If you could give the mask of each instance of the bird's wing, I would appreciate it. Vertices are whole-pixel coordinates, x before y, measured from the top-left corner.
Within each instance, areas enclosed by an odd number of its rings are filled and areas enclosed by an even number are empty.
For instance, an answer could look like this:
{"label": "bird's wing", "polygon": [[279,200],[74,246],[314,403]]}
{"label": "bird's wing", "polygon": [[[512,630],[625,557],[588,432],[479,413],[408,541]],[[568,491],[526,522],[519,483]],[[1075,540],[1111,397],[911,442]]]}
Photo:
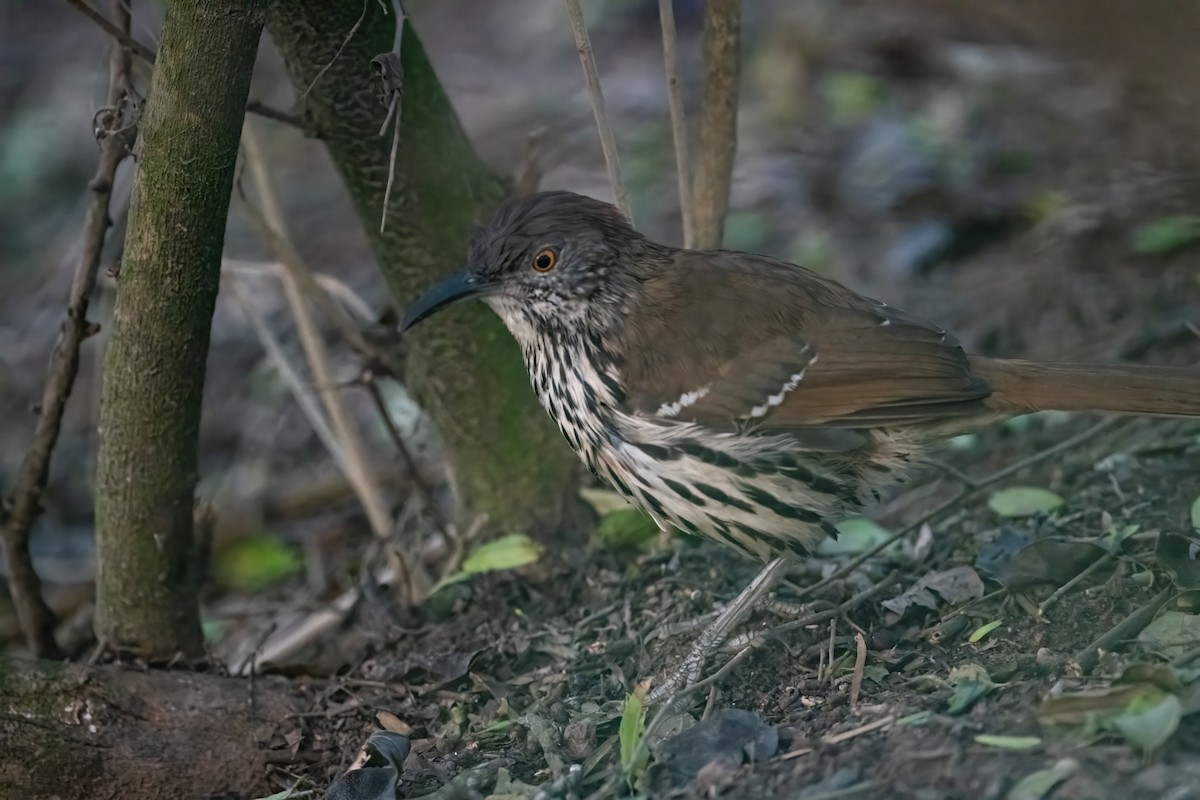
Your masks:
{"label": "bird's wing", "polygon": [[819,449],[851,449],[864,441],[855,429],[936,422],[949,416],[975,414],[990,391],[987,383],[973,374],[965,353],[955,339],[933,323],[859,295],[806,269],[770,259],[739,254],[681,252],[677,267],[646,280],[639,302],[629,311],[622,348],[626,411],[637,414],[695,422],[720,428],[743,425],[764,431],[790,430]]}

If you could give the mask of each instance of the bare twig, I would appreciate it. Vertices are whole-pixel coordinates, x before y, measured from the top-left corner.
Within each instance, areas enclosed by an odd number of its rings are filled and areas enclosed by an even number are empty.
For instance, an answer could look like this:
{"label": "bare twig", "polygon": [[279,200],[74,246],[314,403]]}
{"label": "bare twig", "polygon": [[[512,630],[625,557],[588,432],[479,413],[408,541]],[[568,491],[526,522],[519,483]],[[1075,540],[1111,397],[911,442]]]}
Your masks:
{"label": "bare twig", "polygon": [[[289,268],[283,285],[288,304],[295,318],[302,346],[316,382],[323,390],[321,395],[334,432],[343,449],[348,478],[354,486],[376,536],[383,540],[390,535],[393,521],[377,484],[372,480],[365,450],[361,437],[340,393],[332,390],[334,382],[327,352],[307,303],[302,286],[315,286],[311,273],[289,245],[286,252],[277,251],[275,256]],[[252,126],[247,125],[243,132],[243,144],[249,169],[262,205],[262,220],[273,235],[269,244],[289,243],[282,213]],[[408,589],[414,602],[423,598],[432,586],[432,582],[420,561],[405,553],[400,553],[406,571],[413,579]],[[245,203],[247,209],[254,213],[249,203]],[[307,280],[298,276],[302,271]]]}
{"label": "bare twig", "polygon": [[117,0],[113,5],[119,7],[114,15],[117,20],[115,23],[106,17],[86,0],[66,0],[69,4],[93,21],[126,50],[152,66],[157,56],[154,48],[142,44],[132,37],[129,28],[121,25],[122,15],[129,17],[129,11],[127,3]]}
{"label": "bare twig", "polygon": [[[395,171],[400,139],[400,125],[399,112],[397,109],[389,158],[389,168],[387,181],[385,187],[381,213],[380,233],[385,232],[388,213],[389,201],[395,179]],[[395,102],[395,108],[399,108],[398,98]]]}
{"label": "bare twig", "polygon": [[514,172],[512,188],[512,194],[517,197],[529,195],[537,191],[542,176],[541,167],[542,141],[546,129],[542,127],[530,132],[527,137],[526,152],[522,162]]}
{"label": "bare twig", "polygon": [[1110,649],[1119,642],[1133,638],[1149,624],[1164,605],[1179,593],[1175,586],[1168,586],[1144,605],[1129,615],[1074,656],[1073,661],[1079,664],[1083,674],[1089,673],[1099,661],[1099,654],[1102,649]]}
{"label": "bare twig", "polygon": [[[888,728],[895,722],[895,716],[888,716],[860,726],[851,730],[836,734],[823,736],[820,741],[825,745],[837,744],[871,732]],[[780,760],[789,760],[815,752],[816,748],[809,746],[790,751],[777,757]]]}
{"label": "bare twig", "polygon": [[275,108],[260,101],[251,101],[247,103],[246,109],[247,113],[255,114],[264,118],[283,123],[301,130],[307,132],[308,128],[307,122],[302,115],[289,113]]}
{"label": "bare twig", "polygon": [[676,158],[684,248],[696,248],[695,237],[694,200],[691,183],[691,160],[689,155],[688,134],[680,80],[676,30],[672,0],[659,0],[660,20],[663,44],[664,64],[673,137],[673,144]]}
{"label": "bare twig", "polygon": [[130,43],[130,13],[122,1],[113,2],[115,24],[88,6],[86,11],[120,37],[110,57],[108,108],[95,115],[94,123],[100,147],[96,171],[89,185],[91,200],[84,223],[83,246],[71,286],[67,311],[51,359],[32,442],[21,464],[11,498],[12,507],[3,529],[3,546],[9,570],[9,584],[17,614],[30,649],[40,657],[55,658],[61,655],[53,635],[55,617],[41,596],[39,579],[33,567],[28,545],[30,533],[41,510],[40,501],[48,476],[51,458],[59,436],[65,407],[77,377],[82,342],[98,330],[87,318],[88,307],[94,288],[106,235],[111,222],[109,217],[113,185],[118,167],[126,157],[136,137],[137,105],[132,99]]}
{"label": "bare twig", "polygon": [[851,710],[855,709],[860,695],[864,673],[867,650],[865,638],[861,632],[855,632],[856,655],[851,684],[849,701]]}
{"label": "bare twig", "polygon": [[632,216],[621,172],[615,137],[608,117],[588,32],[579,0],[564,0],[581,65],[583,69],[600,138],[609,179],[613,189],[616,205],[631,222]]}
{"label": "bare twig", "polygon": [[432,489],[423,480],[418,465],[410,452],[394,422],[374,375],[365,374],[362,382],[368,392],[387,431],[409,472],[412,483],[421,497],[434,521],[447,537],[455,536],[455,531],[439,511]]}
{"label": "bare twig", "polygon": [[402,370],[399,361],[391,352],[368,341],[355,320],[323,290],[288,238],[282,236],[267,223],[259,212],[239,193],[234,193],[234,200],[245,213],[248,220],[283,265],[287,273],[300,284],[303,293],[316,304],[337,329],[339,333],[358,354],[394,376],[402,375]]}
{"label": "bare twig", "polygon": [[401,135],[401,113],[403,78],[403,70],[401,62],[401,46],[405,14],[399,0],[393,0],[393,8],[396,18],[392,51],[385,55],[372,59],[372,66],[377,69],[383,95],[387,100],[388,110],[379,134],[384,134],[390,122],[393,127],[388,176],[384,191],[381,213],[380,233],[384,232],[387,223],[389,202],[395,180],[396,165]]}
{"label": "bare twig", "polygon": [[334,56],[320,69],[315,77],[297,98],[298,102],[303,101],[327,71],[331,68],[362,25],[366,18],[368,12],[370,0],[364,0],[362,13],[344,38]]}
{"label": "bare twig", "polygon": [[800,598],[849,575],[865,562],[905,536],[957,506],[963,501],[989,487],[1024,469],[1093,440],[1097,435],[1120,421],[1121,417],[1108,417],[1079,434],[1021,461],[1012,464],[973,484],[956,495],[873,547],[857,556],[832,575],[806,587],[799,593]]}
{"label": "bare twig", "polygon": [[[365,324],[371,322],[374,316],[372,310],[365,300],[343,281],[333,276],[322,273],[314,273],[312,277],[318,286],[348,309],[358,321]],[[222,271],[227,274],[242,275],[268,275],[279,280],[286,272],[286,267],[278,261],[261,262],[230,258],[222,258]]]}
{"label": "bare twig", "polygon": [[696,247],[703,249],[717,248],[721,245],[725,220],[728,209],[733,168],[737,146],[737,123],[741,0],[709,0],[706,6],[704,29],[704,53],[705,75],[700,122],[700,150],[697,161],[698,169],[694,186],[694,219]]}
{"label": "bare twig", "polygon": [[[879,581],[848,599],[837,607],[818,612],[804,618],[793,620],[775,627],[747,635],[751,641],[765,641],[769,638],[794,629],[814,625],[842,616],[883,591],[899,581],[899,574],[893,571]],[[742,636],[735,640],[731,640],[728,646],[742,646]]]}
{"label": "bare twig", "polygon": [[349,474],[342,449],[328,422],[314,393],[290,362],[277,338],[235,279],[228,283],[233,295],[249,321],[265,351],[285,384],[290,390],[301,410],[321,441],[343,473]]}
{"label": "bare twig", "polygon": [[[155,48],[141,43],[132,36],[129,31],[123,30],[98,11],[86,0],[65,0],[72,6],[95,23],[126,50],[149,66],[155,65],[157,54]],[[257,101],[249,101],[246,107],[247,112],[254,114],[295,127],[307,133],[309,129],[303,116],[284,112]],[[118,0],[121,4],[124,12],[128,13],[128,0]]]}
{"label": "bare twig", "polygon": [[836,640],[836,631],[837,617],[833,617],[830,621],[827,654],[826,674],[822,675],[818,675],[818,680],[824,679],[832,684],[832,680],[833,666],[835,658]]}
{"label": "bare twig", "polygon": [[1056,590],[1037,607],[1038,617],[1043,616],[1056,603],[1073,590],[1086,579],[1116,559],[1116,553],[1111,551],[1104,554]]}

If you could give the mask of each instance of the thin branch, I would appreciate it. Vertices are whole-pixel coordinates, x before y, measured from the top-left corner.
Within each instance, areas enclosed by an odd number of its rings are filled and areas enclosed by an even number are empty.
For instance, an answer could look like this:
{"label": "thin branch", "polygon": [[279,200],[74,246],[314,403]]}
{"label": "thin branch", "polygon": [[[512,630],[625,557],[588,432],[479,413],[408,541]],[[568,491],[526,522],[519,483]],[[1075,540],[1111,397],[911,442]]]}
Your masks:
{"label": "thin branch", "polygon": [[234,279],[229,282],[229,288],[254,330],[256,335],[283,382],[290,389],[302,412],[337,465],[345,474],[349,474],[344,453],[326,418],[314,393],[288,359],[281,344],[259,312],[249,300],[238,281]]}
{"label": "thin branch", "polygon": [[700,151],[697,160],[698,171],[694,187],[694,217],[696,248],[713,249],[721,246],[725,221],[728,209],[733,168],[737,146],[737,115],[740,67],[739,61],[741,0],[707,0],[704,28],[704,53],[705,77],[701,112]]}
{"label": "thin branch", "polygon": [[1133,612],[1074,656],[1073,661],[1079,665],[1083,674],[1089,674],[1098,662],[1101,650],[1111,649],[1120,642],[1134,638],[1152,621],[1162,607],[1180,592],[1173,584],[1164,589],[1145,604]]}
{"label": "thin branch", "polygon": [[[151,67],[155,64],[157,55],[155,48],[140,43],[127,31],[121,29],[93,7],[87,0],[66,0],[66,2],[95,23],[127,51]],[[309,127],[303,116],[284,112],[257,101],[249,101],[246,108],[247,112],[289,125],[309,134]],[[122,13],[128,13],[128,2],[121,2]]]}
{"label": "thin branch", "polygon": [[676,158],[684,248],[695,248],[695,216],[691,177],[691,159],[689,153],[687,123],[684,108],[679,70],[679,61],[677,45],[677,36],[672,0],[659,0],[659,7],[663,45],[664,64],[675,154]]}
{"label": "thin branch", "polygon": [[357,32],[365,20],[368,12],[370,0],[364,0],[362,12],[359,18],[351,28],[334,55],[319,71],[315,77],[298,97],[298,102],[304,100],[316,84],[333,65]]}
{"label": "thin branch", "polygon": [[542,127],[530,132],[527,137],[525,156],[513,174],[512,189],[513,196],[527,196],[537,191],[542,176],[541,167],[541,160],[542,142],[546,129]]}
{"label": "thin branch", "polygon": [[40,581],[34,569],[28,543],[34,523],[41,512],[41,498],[49,473],[50,463],[60,432],[65,408],[77,376],[82,342],[97,332],[98,327],[87,320],[88,305],[94,289],[110,218],[112,189],[118,167],[129,153],[136,136],[137,108],[132,96],[130,48],[122,43],[129,41],[130,13],[120,0],[113,2],[115,24],[88,7],[89,11],[117,34],[123,33],[110,56],[108,107],[95,115],[93,122],[100,146],[96,171],[89,185],[91,199],[84,224],[83,246],[71,285],[67,312],[51,357],[32,442],[21,464],[11,498],[11,512],[6,515],[2,543],[9,570],[9,585],[18,617],[30,649],[39,657],[56,658],[62,656],[54,637],[55,617],[41,595]]}
{"label": "thin branch", "polygon": [[868,550],[860,554],[830,576],[804,588],[793,601],[813,593],[833,582],[842,579],[853,572],[864,563],[900,539],[919,529],[923,525],[958,506],[961,502],[1023,469],[1072,449],[1094,439],[1096,435],[1120,422],[1121,417],[1108,417],[1079,434],[1021,461],[1014,463],[973,484]]}
{"label": "thin branch", "polygon": [[393,125],[388,174],[382,203],[380,229],[380,233],[385,232],[391,195],[395,182],[396,166],[401,136],[401,111],[403,80],[403,70],[401,62],[401,46],[406,18],[404,11],[398,0],[393,0],[392,10],[396,17],[394,32],[393,47],[389,53],[373,58],[371,64],[376,71],[380,84],[381,95],[387,99],[387,114],[379,132],[382,137],[389,124]]}
{"label": "thin branch", "polygon": [[245,213],[246,217],[293,279],[298,281],[303,292],[334,325],[338,332],[359,355],[395,377],[403,374],[399,361],[391,352],[368,341],[356,321],[320,287],[319,283],[289,240],[270,226],[259,212],[239,193],[234,193],[234,200]]}
{"label": "thin branch", "polygon": [[372,400],[379,415],[393,443],[409,471],[411,481],[424,503],[435,524],[439,527],[446,537],[451,538],[456,536],[456,531],[440,512],[432,489],[423,479],[419,466],[404,441],[394,421],[374,375],[364,374],[362,382]]}
{"label": "thin branch", "polygon": [[[393,521],[377,484],[372,480],[365,450],[360,434],[340,392],[332,390],[334,379],[327,352],[309,308],[302,287],[316,287],[311,272],[290,246],[277,196],[271,184],[265,161],[252,126],[245,126],[243,133],[243,144],[249,169],[262,205],[261,220],[273,234],[270,244],[288,243],[287,251],[276,251],[276,257],[288,267],[283,286],[286,298],[295,319],[301,342],[316,383],[325,389],[322,396],[331,424],[345,455],[346,473],[365,509],[374,534],[381,539],[387,538],[392,531]],[[406,553],[400,553],[405,569],[413,579],[409,589],[414,601],[421,599],[429,592],[432,582],[419,560]],[[246,208],[256,215],[249,203],[245,203]]]}
{"label": "thin branch", "polygon": [[588,32],[579,0],[564,0],[581,65],[584,72],[592,107],[599,133],[609,179],[612,186],[617,207],[632,223],[632,216],[625,186],[623,182],[615,138],[607,113]]}
{"label": "thin branch", "polygon": [[156,59],[156,53],[154,48],[141,44],[133,38],[128,27],[121,27],[120,20],[129,16],[128,4],[118,0],[114,3],[115,11],[114,15],[119,23],[114,23],[97,10],[86,0],[65,0],[71,5],[94,22],[125,49],[149,65],[153,65]]}
{"label": "thin branch", "polygon": [[294,127],[306,133],[310,132],[309,127],[303,115],[290,113],[277,109],[262,102],[252,100],[247,103],[246,112]]}
{"label": "thin branch", "polygon": [[[380,234],[385,231],[388,214],[389,201],[394,186],[396,166],[401,133],[399,109],[400,102],[398,96],[394,101],[392,107],[397,108],[389,159],[388,177],[385,187],[381,213]],[[392,114],[389,107],[389,116]]]}
{"label": "thin branch", "polygon": [[[359,322],[368,323],[374,319],[373,312],[365,300],[343,281],[333,276],[322,273],[314,273],[313,278],[319,287],[338,300],[350,311]],[[222,258],[222,271],[227,273],[251,275],[268,275],[274,278],[281,278],[287,268],[279,261],[261,262],[230,258]]]}

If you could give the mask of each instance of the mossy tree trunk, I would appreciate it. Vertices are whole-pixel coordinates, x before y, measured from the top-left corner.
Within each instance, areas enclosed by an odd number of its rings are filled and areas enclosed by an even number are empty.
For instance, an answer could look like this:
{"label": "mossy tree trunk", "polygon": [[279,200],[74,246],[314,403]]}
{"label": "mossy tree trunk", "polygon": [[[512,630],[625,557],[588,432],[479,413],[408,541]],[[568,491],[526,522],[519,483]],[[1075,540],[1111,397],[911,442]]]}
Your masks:
{"label": "mossy tree trunk", "polygon": [[96,632],[99,640],[155,658],[202,653],[192,521],[202,390],[228,210],[243,118],[267,0],[172,0],[166,13],[156,66],[135,152],[137,166],[110,341],[104,365],[96,495],[97,561]]}
{"label": "mossy tree trunk", "polygon": [[[375,56],[392,51],[396,19],[374,2],[331,0],[325,3],[276,3],[270,8],[267,29],[282,53],[294,82],[304,96],[305,113],[317,136],[326,143],[356,205],[397,306],[403,307],[433,282],[462,264],[471,227],[484,221],[505,192],[502,182],[481,162],[464,133],[411,25],[405,24],[400,49],[403,71],[402,128],[385,231],[380,231],[392,136],[379,136],[387,108],[380,102],[370,63]],[[503,529],[553,528],[559,525],[578,473],[578,463],[533,397],[518,349],[497,318],[481,304],[469,304],[433,318],[412,335],[407,383],[434,418],[449,446],[460,491],[466,504]],[[339,49],[365,8],[366,18],[339,55]]]}

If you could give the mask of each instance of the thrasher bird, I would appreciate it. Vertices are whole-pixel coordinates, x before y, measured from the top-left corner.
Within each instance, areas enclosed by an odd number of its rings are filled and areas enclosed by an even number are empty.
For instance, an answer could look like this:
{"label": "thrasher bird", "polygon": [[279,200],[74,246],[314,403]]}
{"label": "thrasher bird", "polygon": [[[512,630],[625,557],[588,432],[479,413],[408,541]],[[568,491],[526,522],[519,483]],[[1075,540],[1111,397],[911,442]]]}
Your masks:
{"label": "thrasher bird", "polygon": [[405,312],[402,331],[456,301],[480,297],[498,314],[518,343],[539,401],[592,472],[660,524],[720,542],[771,563],[706,632],[673,682],[696,679],[704,660],[783,570],[789,557],[803,555],[835,531],[834,524],[915,465],[933,442],[1039,409],[1147,415],[1200,416],[1200,371],[1194,369],[1028,362],[968,354],[954,336],[932,322],[864,296],[801,266],[741,252],[686,250],[659,244],[636,231],[614,206],[577,194],[555,190],[511,199],[471,238],[467,267],[432,288]]}

